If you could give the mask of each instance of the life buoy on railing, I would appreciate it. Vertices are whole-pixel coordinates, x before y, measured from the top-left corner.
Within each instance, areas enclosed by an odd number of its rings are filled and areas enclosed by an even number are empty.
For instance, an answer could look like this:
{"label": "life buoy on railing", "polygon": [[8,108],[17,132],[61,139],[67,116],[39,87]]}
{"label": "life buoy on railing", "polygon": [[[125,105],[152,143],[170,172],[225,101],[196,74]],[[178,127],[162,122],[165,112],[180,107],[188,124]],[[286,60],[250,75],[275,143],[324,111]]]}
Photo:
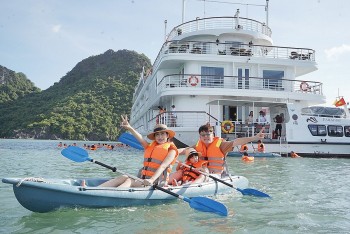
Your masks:
{"label": "life buoy on railing", "polygon": [[198,84],[199,80],[196,76],[190,76],[188,80],[188,83],[192,86],[196,86]]}
{"label": "life buoy on railing", "polygon": [[222,132],[227,134],[228,133],[232,133],[234,130],[234,126],[232,122],[227,120],[225,122],[224,120],[221,124],[221,128]]}
{"label": "life buoy on railing", "polygon": [[304,81],[302,82],[301,82],[300,86],[300,90],[302,91],[306,91],[305,92],[310,90],[310,87],[308,83]]}

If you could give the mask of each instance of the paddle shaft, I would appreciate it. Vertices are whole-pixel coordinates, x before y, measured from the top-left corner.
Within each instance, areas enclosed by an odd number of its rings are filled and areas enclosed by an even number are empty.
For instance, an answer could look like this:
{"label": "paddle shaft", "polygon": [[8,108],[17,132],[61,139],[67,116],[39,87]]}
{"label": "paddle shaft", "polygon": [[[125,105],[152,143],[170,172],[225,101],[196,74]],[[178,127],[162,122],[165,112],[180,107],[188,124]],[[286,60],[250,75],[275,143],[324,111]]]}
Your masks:
{"label": "paddle shaft", "polygon": [[111,170],[114,172],[117,172],[125,175],[135,180],[137,180],[141,182],[143,182],[143,180],[142,179],[132,175],[124,172],[120,170],[115,167],[110,166],[103,163],[95,160],[93,159],[89,159],[89,161],[95,163]]}
{"label": "paddle shaft", "polygon": [[[94,160],[95,159],[90,159],[90,162],[92,162],[102,166],[111,170],[114,172],[117,172],[126,175],[131,178],[138,181],[143,182],[143,179],[137,177],[124,172],[120,170],[115,167],[110,166],[98,161]],[[157,185],[153,185],[154,188],[162,191],[169,194],[179,198],[182,199],[184,199],[184,197],[180,195],[163,188]]]}
{"label": "paddle shaft", "polygon": [[[131,178],[138,181],[143,182],[143,179],[137,177],[124,172],[120,170],[115,167],[110,166],[98,161],[94,160],[95,159],[90,159],[90,162],[92,162],[102,166],[111,170],[114,172],[117,172],[126,175]],[[184,197],[180,195],[163,188],[157,185],[153,185],[154,188],[162,191],[169,194],[179,198],[182,199],[184,199]]]}
{"label": "paddle shaft", "polygon": [[251,141],[251,145],[253,149],[253,152],[257,151],[256,150],[252,142]]}

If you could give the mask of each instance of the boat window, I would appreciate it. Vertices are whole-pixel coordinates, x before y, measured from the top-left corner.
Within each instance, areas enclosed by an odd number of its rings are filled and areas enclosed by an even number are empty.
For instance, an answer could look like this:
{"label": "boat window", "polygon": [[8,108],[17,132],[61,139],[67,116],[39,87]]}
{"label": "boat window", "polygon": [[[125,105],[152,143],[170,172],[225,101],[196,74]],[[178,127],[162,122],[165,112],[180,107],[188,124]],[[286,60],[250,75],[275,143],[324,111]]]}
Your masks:
{"label": "boat window", "polygon": [[210,87],[214,88],[218,87],[222,87],[224,82],[224,68],[218,67],[203,67],[205,66],[201,67],[201,86],[204,87]]}
{"label": "boat window", "polygon": [[248,69],[246,69],[238,68],[238,89],[249,89],[249,74],[250,70]]}
{"label": "boat window", "polygon": [[325,125],[321,125],[309,124],[308,126],[310,133],[314,136],[326,136],[327,134],[326,127]]}
{"label": "boat window", "polygon": [[343,135],[343,127],[338,125],[329,125],[328,128],[328,135],[332,137],[342,137]]}
{"label": "boat window", "polygon": [[268,89],[281,90],[282,90],[282,80],[284,77],[284,71],[270,70],[263,70],[263,87]]}
{"label": "boat window", "polygon": [[344,118],[345,114],[345,113],[344,109],[332,107],[310,106],[312,107],[308,107],[302,108],[301,113],[303,115],[310,115],[326,117]]}
{"label": "boat window", "polygon": [[344,127],[345,137],[350,137],[350,126],[346,126]]}

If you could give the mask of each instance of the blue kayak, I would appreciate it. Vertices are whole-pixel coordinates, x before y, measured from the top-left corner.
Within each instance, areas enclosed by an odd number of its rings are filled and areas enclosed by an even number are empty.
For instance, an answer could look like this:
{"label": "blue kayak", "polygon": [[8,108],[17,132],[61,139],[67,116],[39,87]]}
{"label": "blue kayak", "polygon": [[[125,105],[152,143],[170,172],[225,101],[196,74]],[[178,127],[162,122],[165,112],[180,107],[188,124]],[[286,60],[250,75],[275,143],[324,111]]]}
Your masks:
{"label": "blue kayak", "polygon": [[[249,157],[250,156],[257,157],[257,158],[259,157],[263,158],[264,157],[281,157],[281,155],[277,153],[267,152],[261,153],[263,152],[248,152]],[[227,156],[232,157],[242,157],[243,155],[243,153],[236,151],[232,151],[228,153]]]}
{"label": "blue kayak", "polygon": [[[166,202],[174,201],[177,197],[151,187],[129,188],[103,187],[96,187],[100,184],[108,180],[107,178],[97,179],[92,178],[80,179],[54,179],[32,178],[3,178],[1,182],[5,183],[12,184],[14,193],[19,203],[28,210],[41,213],[53,211],[60,208],[70,207],[71,208],[79,207],[96,208],[119,207],[127,207],[141,205],[150,205],[163,204]],[[231,193],[235,190],[224,184],[211,180],[211,181],[199,184],[188,184],[181,186],[175,186],[163,187],[166,189],[171,189],[172,192],[189,198],[199,196],[213,196],[217,194],[224,194]],[[242,189],[247,188],[249,182],[244,176],[232,176],[232,182],[229,177],[220,179],[235,186]]]}

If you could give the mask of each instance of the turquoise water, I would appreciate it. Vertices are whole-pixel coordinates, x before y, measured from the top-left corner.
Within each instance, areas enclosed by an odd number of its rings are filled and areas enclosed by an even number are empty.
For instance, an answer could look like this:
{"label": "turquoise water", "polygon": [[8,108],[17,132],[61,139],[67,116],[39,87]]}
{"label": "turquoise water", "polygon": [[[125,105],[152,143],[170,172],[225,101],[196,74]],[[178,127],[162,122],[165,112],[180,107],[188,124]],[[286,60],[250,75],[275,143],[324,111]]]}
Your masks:
{"label": "turquoise water", "polygon": [[[180,200],[165,205],[122,208],[96,209],[65,209],[48,213],[34,213],[22,207],[17,201],[9,184],[0,183],[0,207],[1,211],[0,228],[0,233],[349,233],[350,227],[350,160],[345,159],[279,158],[257,159],[252,163],[244,163],[238,158],[228,158],[228,164],[232,173],[245,176],[249,179],[250,183],[249,187],[268,193],[274,199],[266,199],[248,196],[243,196],[234,191],[230,194],[213,198],[226,205],[230,212],[228,218],[193,210],[187,203]],[[19,140],[0,140],[0,177],[34,177],[57,178],[96,177],[112,177],[117,174],[90,162],[76,163],[62,157],[56,141]],[[112,151],[97,150],[88,152],[90,157],[110,165],[115,166],[124,171],[135,174],[141,164],[142,158],[142,152],[134,149],[119,149]],[[89,142],[78,142],[79,146]]]}

